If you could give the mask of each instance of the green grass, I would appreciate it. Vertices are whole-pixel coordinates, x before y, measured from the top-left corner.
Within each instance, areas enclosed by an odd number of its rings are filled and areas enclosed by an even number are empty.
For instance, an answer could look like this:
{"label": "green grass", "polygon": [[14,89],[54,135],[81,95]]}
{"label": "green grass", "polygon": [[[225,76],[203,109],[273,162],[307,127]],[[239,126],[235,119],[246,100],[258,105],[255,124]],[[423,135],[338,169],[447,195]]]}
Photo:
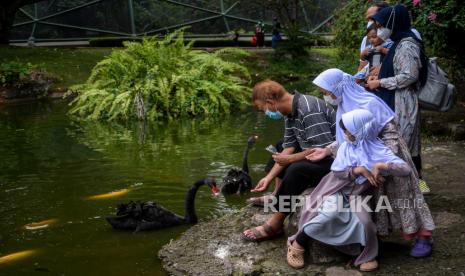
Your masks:
{"label": "green grass", "polygon": [[313,54],[317,54],[323,56],[325,56],[329,58],[336,58],[337,56],[337,49],[335,48],[312,48],[311,50],[310,48],[310,53]]}
{"label": "green grass", "polygon": [[270,79],[277,81],[285,86],[289,90],[295,89],[301,92],[316,95],[320,94],[312,83],[312,81],[318,74],[327,69],[332,68],[339,68],[349,73],[354,73],[356,66],[356,59],[352,64],[347,62],[343,62],[338,59],[336,48],[314,48],[309,50],[309,56],[294,60],[283,58],[277,59],[272,52],[258,52],[249,57],[246,65],[250,70],[253,77],[253,83],[263,80]]}
{"label": "green grass", "polygon": [[[265,79],[272,79],[281,83],[289,90],[296,89],[304,93],[319,94],[314,86],[311,82],[319,73],[326,69],[334,67],[340,68],[351,74],[357,64],[348,64],[340,61],[337,57],[337,52],[335,48],[314,48],[310,50],[310,55],[301,59],[293,60],[282,58],[277,60],[272,51],[254,52],[244,63],[249,69],[253,78],[252,84]],[[0,62],[16,61],[34,64],[57,76],[60,80],[55,84],[54,88],[60,90],[64,90],[68,87],[75,84],[84,83],[89,76],[92,68],[101,60],[113,50],[110,48],[38,48],[6,47],[0,49]]]}
{"label": "green grass", "polygon": [[58,90],[63,90],[72,85],[85,82],[89,76],[92,69],[96,63],[112,51],[108,48],[101,48],[97,49],[91,48],[34,48],[12,47],[4,47],[0,49],[0,62],[15,61],[37,65],[42,68],[58,77],[59,81],[55,84],[54,88]]}

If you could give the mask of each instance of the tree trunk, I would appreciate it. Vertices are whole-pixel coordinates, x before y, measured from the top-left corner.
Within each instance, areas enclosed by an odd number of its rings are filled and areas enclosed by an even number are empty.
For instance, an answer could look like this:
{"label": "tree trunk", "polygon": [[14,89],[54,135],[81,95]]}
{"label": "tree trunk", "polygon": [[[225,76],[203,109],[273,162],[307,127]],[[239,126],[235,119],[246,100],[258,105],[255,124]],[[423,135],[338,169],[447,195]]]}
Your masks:
{"label": "tree trunk", "polygon": [[15,14],[17,10],[12,10],[11,7],[13,5],[7,4],[1,4],[0,7],[0,45],[7,44],[9,43],[9,41],[11,30],[14,20],[14,14]]}

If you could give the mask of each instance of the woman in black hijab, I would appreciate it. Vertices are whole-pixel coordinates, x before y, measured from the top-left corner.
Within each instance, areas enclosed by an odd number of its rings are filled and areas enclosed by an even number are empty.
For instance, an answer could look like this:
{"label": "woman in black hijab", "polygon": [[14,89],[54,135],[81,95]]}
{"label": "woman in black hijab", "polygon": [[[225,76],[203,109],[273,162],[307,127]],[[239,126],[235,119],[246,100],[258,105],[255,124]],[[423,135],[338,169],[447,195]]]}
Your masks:
{"label": "woman in black hijab", "polygon": [[418,92],[421,86],[423,86],[427,77],[427,59],[424,53],[424,47],[422,43],[411,30],[411,21],[407,8],[402,5],[395,5],[397,6],[384,8],[371,18],[378,24],[377,34],[383,39],[390,38],[394,43],[389,52],[384,59],[378,77],[371,77],[368,81],[368,86],[372,89],[377,89],[377,95],[385,101],[396,113],[400,132],[407,143],[418,173],[421,177],[421,159],[420,122],[418,100]]}
{"label": "woman in black hijab", "polygon": [[[395,111],[397,123],[401,134],[408,146],[417,170],[420,174],[421,166],[420,153],[421,149],[420,132],[420,114],[418,102],[418,91],[425,82],[427,75],[427,61],[424,51],[423,43],[419,40],[411,30],[411,21],[407,8],[401,4],[396,6],[384,8],[372,17],[378,26],[377,35],[384,40],[390,38],[394,43],[389,52],[383,60],[378,77],[373,76],[368,79],[368,85],[371,90],[377,89],[377,95],[381,98]],[[432,242],[431,237],[434,224],[430,213],[422,209],[417,217],[400,217],[405,239],[418,238],[410,254],[415,257],[424,257],[430,255],[432,248]],[[418,185],[413,185],[412,192],[416,197],[422,198]],[[378,229],[389,228],[388,224],[382,220],[377,222]]]}

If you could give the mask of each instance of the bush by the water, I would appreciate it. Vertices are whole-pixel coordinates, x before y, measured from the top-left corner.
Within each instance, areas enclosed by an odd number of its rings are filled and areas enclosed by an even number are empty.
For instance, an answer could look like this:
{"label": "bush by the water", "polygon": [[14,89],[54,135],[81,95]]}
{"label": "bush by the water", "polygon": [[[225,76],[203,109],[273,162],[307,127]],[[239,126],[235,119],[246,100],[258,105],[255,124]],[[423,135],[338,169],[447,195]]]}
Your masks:
{"label": "bush by the water", "polygon": [[9,86],[16,86],[21,85],[20,80],[26,77],[30,73],[33,68],[33,65],[29,63],[9,62],[2,62],[0,65],[0,86],[6,87]]}
{"label": "bush by the water", "polygon": [[36,66],[29,63],[11,62],[2,62],[0,65],[0,97],[2,98],[9,99],[31,97],[37,97],[44,96],[48,93],[51,86],[56,80],[56,77],[39,68]]}
{"label": "bush by the water", "polygon": [[162,118],[172,118],[184,116],[209,115],[223,113],[228,113],[249,104],[250,98],[250,77],[248,69],[238,62],[248,55],[246,51],[228,48],[211,53],[192,49],[192,43],[185,44],[182,29],[167,35],[162,41],[155,38],[145,38],[140,42],[125,42],[126,49],[115,50],[107,57],[95,66],[87,83],[71,87],[71,91],[79,93],[72,102],[73,108],[69,111],[73,115],[82,119],[126,120],[134,118],[153,121]]}

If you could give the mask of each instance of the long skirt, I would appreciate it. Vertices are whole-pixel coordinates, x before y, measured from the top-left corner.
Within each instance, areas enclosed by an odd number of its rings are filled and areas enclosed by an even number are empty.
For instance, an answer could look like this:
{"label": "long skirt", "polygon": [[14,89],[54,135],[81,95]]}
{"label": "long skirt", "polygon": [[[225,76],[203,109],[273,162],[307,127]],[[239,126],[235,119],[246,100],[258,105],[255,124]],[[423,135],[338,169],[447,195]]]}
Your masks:
{"label": "long skirt", "polygon": [[347,209],[350,208],[350,203],[347,195],[341,192],[337,192],[337,193],[327,197],[318,210],[318,214],[309,222],[303,227],[303,231],[310,237],[323,243],[335,246],[354,244],[366,245],[366,234],[363,225],[357,215],[351,212],[338,210],[338,206],[342,206]]}
{"label": "long skirt", "polygon": [[385,183],[374,190],[374,204],[378,203],[381,197],[387,197],[393,211],[389,212],[385,209],[375,213],[374,219],[377,229],[379,235],[387,235],[394,230],[400,230],[405,234],[412,234],[422,230],[432,231],[435,227],[430,211],[418,186],[418,174],[416,170],[410,154],[409,148],[400,134],[394,122],[390,122],[385,126],[379,136],[387,146],[398,156],[409,164],[413,171],[409,177],[400,177],[388,176]]}
{"label": "long skirt", "polygon": [[[356,210],[345,216],[334,211],[330,216],[324,218],[320,208],[323,203],[331,203],[327,200],[322,202],[324,198],[336,194],[336,195],[341,193],[348,194],[346,190],[350,190],[350,195],[354,196],[362,195],[370,186],[367,181],[364,185],[355,184],[353,175],[351,171],[339,172],[330,171],[321,181],[309,196],[306,197],[305,204],[301,212],[299,220],[297,233],[289,237],[290,242],[295,240],[300,233],[304,232],[309,236],[320,241],[334,246],[338,250],[349,255],[358,256],[354,263],[358,265],[375,259],[378,253],[378,245],[376,233],[376,227],[372,220],[371,214],[363,208]],[[306,225],[311,227],[305,231]],[[312,227],[321,229],[315,229],[312,232]],[[362,244],[364,246],[362,251],[361,249]]]}

